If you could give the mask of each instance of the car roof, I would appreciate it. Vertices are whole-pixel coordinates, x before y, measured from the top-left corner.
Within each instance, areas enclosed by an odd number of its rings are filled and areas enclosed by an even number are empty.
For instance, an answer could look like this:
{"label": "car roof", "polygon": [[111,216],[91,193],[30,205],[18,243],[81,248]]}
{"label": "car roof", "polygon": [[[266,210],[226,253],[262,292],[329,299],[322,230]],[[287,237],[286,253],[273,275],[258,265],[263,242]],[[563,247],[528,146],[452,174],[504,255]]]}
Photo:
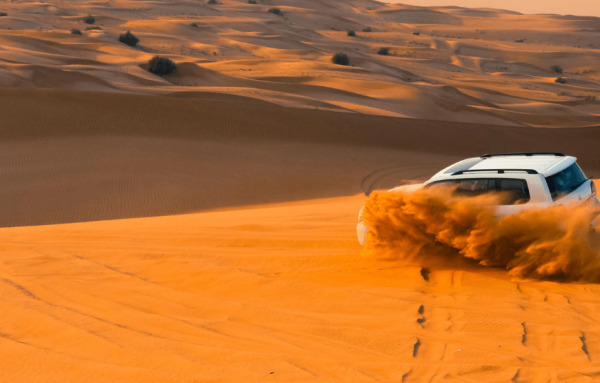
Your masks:
{"label": "car roof", "polygon": [[[447,179],[457,172],[462,172],[476,178],[483,174],[476,171],[479,170],[530,170],[536,172],[546,177],[558,173],[576,162],[577,158],[560,154],[543,154],[525,153],[523,154],[514,154],[488,155],[480,157],[469,158],[452,165],[436,174],[431,180],[438,179]],[[528,172],[523,172],[524,177]],[[514,175],[519,173],[510,172]]]}
{"label": "car roof", "polygon": [[565,156],[543,155],[534,155],[530,156],[522,155],[516,156],[505,156],[489,157],[469,168],[469,170],[490,169],[529,169],[534,170],[543,175],[546,176],[559,172],[576,161],[576,157]]}

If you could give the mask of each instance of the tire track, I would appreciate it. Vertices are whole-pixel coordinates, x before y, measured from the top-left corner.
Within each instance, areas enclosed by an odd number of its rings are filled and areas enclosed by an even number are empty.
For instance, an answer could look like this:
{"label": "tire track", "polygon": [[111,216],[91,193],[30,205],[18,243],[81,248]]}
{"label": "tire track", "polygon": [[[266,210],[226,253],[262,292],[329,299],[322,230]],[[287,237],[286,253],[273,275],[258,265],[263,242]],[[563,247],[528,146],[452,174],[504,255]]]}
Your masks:
{"label": "tire track", "polygon": [[422,317],[418,318],[417,317],[417,322],[424,330],[424,323],[426,322],[426,318],[424,316],[424,312],[425,310],[424,305],[421,305],[418,310],[418,314]]}
{"label": "tire track", "polygon": [[381,180],[392,175],[399,173],[399,170],[406,168],[403,166],[395,166],[391,167],[387,167],[378,169],[368,174],[362,179],[361,184],[361,189],[368,197],[374,189],[375,184]]}
{"label": "tire track", "polygon": [[417,338],[417,340],[413,347],[413,358],[416,358],[418,354],[419,349],[421,345],[421,342],[419,338]]}
{"label": "tire track", "polygon": [[591,361],[591,359],[587,345],[587,342],[585,334],[582,332],[581,331],[581,335],[579,338],[582,344],[581,348],[584,353],[586,354],[588,361],[592,362]]}
{"label": "tire track", "polygon": [[518,383],[518,380],[520,375],[521,369],[518,369],[511,379],[512,382]]}
{"label": "tire track", "polygon": [[42,301],[40,299],[30,291],[21,285],[20,285],[9,279],[3,277],[2,281],[3,281],[9,285],[10,285],[28,297],[32,299],[38,300]]}
{"label": "tire track", "polygon": [[420,273],[423,279],[427,282],[429,282],[431,273],[430,269],[426,268],[421,268]]}
{"label": "tire track", "polygon": [[402,383],[406,383],[407,380],[411,375],[413,371],[412,368],[410,370],[402,375],[401,380]]}

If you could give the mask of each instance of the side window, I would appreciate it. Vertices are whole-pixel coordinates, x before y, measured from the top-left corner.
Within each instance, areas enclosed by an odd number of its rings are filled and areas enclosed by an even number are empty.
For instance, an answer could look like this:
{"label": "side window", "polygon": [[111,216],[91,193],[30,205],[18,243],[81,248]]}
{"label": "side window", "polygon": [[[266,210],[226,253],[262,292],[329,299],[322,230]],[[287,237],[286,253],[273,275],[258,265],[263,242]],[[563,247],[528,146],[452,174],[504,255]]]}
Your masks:
{"label": "side window", "polygon": [[587,179],[577,164],[575,162],[573,165],[554,175],[545,178],[553,200],[559,199],[573,191],[583,184]]}
{"label": "side window", "polygon": [[496,179],[498,186],[497,190],[502,193],[501,194],[502,197],[500,205],[507,205],[522,204],[527,203],[530,199],[530,195],[527,184],[526,180],[516,179]]}
{"label": "side window", "polygon": [[457,187],[454,193],[455,195],[468,196],[476,196],[488,193],[491,190],[495,190],[495,180],[491,179],[464,179],[460,180],[457,180]]}
{"label": "side window", "polygon": [[486,179],[460,179],[449,181],[441,181],[430,184],[426,188],[454,187],[452,195],[466,197],[473,197],[489,193],[494,193],[499,192],[501,197],[499,203],[501,205],[510,205],[527,203],[530,199],[530,195],[526,180],[521,179],[506,179],[502,178]]}

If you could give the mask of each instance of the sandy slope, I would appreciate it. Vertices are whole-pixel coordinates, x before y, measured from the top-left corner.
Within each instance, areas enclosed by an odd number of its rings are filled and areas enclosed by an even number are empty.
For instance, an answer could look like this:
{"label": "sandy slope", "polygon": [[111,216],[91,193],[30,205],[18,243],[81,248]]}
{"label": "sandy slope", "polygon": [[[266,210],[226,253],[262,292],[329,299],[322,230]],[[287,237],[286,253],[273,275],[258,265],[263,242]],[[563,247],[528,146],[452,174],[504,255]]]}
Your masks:
{"label": "sandy slope", "polygon": [[187,213],[217,208],[359,194],[380,188],[389,188],[411,180],[427,178],[450,163],[488,152],[537,151],[562,151],[576,156],[588,175],[600,175],[600,160],[597,155],[600,133],[597,128],[541,129],[432,121],[288,108],[226,95],[203,94],[204,98],[183,98],[67,91],[8,89],[0,93],[0,197],[0,226],[20,226]]}
{"label": "sandy slope", "polygon": [[[562,127],[600,125],[600,44],[597,38],[600,18],[550,15],[526,15],[491,9],[425,8],[365,0],[280,0],[261,0],[255,6],[244,0],[223,0],[212,6],[203,1],[126,1],[87,2],[58,0],[46,3],[30,0],[1,4],[0,10],[9,14],[0,18],[0,86],[50,88],[150,94],[186,93],[192,95],[202,92],[233,94],[298,108],[316,108],[381,115],[494,124]],[[156,54],[168,56],[180,64],[177,74],[161,78],[144,71],[146,61]],[[140,40],[138,47],[132,48],[118,42],[118,36],[130,29]],[[342,51],[350,56],[352,67],[331,64],[331,55]],[[83,23],[83,17],[90,14],[97,20],[93,26]],[[284,13],[281,17],[266,11],[276,6]],[[384,46],[391,53],[386,56],[376,54]],[[554,73],[550,68],[559,65],[565,73]],[[566,84],[554,83],[559,75],[566,79]],[[357,37],[347,37],[347,30],[357,31]],[[81,29],[82,35],[70,34],[72,28]]]}
{"label": "sandy slope", "polygon": [[[230,0],[211,6],[199,1],[73,1],[0,3],[0,57],[0,282],[0,382],[193,382],[412,381],[589,382],[600,377],[597,285],[508,280],[505,270],[427,263],[428,269],[361,257],[353,228],[365,192],[427,177],[450,162],[487,152],[560,151],[577,156],[587,175],[600,175],[600,138],[598,18],[520,15],[497,10],[435,9],[382,4],[368,0],[262,0],[256,5]],[[143,64],[154,54],[168,55],[179,64],[177,73],[164,79],[147,73]],[[141,39],[139,48],[118,44],[117,36],[129,28]],[[332,53],[348,52],[354,66],[342,67],[329,63]],[[551,65],[561,65],[567,84],[555,84]],[[81,18],[92,13],[99,29],[87,29]],[[282,9],[283,17],[265,12],[274,5]],[[383,46],[391,48],[389,57],[375,54]],[[359,32],[355,39],[345,35],[348,28]],[[82,29],[82,36],[69,34],[72,27]]]}
{"label": "sandy slope", "polygon": [[[562,150],[578,156],[588,174],[600,169],[596,153],[600,138],[597,128],[544,129],[432,121],[289,108],[220,95],[186,98],[63,91],[10,89],[0,93],[0,220],[2,227],[107,219],[111,221],[0,228],[0,382],[234,382],[439,381],[588,382],[599,376],[598,286],[509,280],[505,270],[426,263],[427,269],[362,256],[354,234],[357,211],[366,199],[362,196],[235,209],[231,206],[354,194],[426,177],[443,166],[465,156],[489,151]],[[183,215],[117,220],[121,218],[184,213],[225,207],[230,210]]]}
{"label": "sandy slope", "polygon": [[92,382],[373,382],[473,381],[504,382],[591,382],[600,374],[599,289],[596,285],[508,281],[505,271],[472,267],[431,267],[428,273],[419,268],[362,257],[353,232],[356,212],[365,199],[361,196],[234,211],[163,217],[36,227],[1,229],[0,261],[0,349],[3,353],[0,381]]}

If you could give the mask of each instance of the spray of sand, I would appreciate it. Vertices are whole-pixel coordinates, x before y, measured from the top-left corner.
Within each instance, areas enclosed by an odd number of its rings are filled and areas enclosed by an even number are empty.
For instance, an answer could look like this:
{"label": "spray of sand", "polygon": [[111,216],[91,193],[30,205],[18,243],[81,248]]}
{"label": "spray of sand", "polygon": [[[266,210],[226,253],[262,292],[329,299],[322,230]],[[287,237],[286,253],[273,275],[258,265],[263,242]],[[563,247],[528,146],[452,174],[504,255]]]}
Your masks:
{"label": "spray of sand", "polygon": [[500,196],[489,195],[472,198],[451,197],[449,190],[437,189],[422,189],[414,193],[396,192],[374,192],[366,204],[363,215],[369,230],[365,247],[365,254],[420,263],[443,259],[455,261],[459,258],[472,259],[482,265],[505,266],[513,277],[573,281],[600,282],[600,249],[590,229],[590,221],[600,210],[587,202],[577,206],[557,206],[549,208],[535,208],[499,218],[494,213]]}

